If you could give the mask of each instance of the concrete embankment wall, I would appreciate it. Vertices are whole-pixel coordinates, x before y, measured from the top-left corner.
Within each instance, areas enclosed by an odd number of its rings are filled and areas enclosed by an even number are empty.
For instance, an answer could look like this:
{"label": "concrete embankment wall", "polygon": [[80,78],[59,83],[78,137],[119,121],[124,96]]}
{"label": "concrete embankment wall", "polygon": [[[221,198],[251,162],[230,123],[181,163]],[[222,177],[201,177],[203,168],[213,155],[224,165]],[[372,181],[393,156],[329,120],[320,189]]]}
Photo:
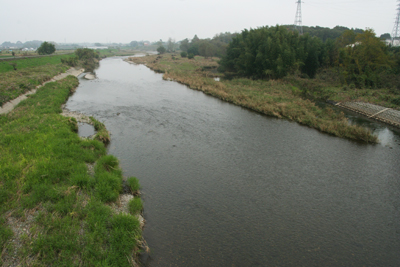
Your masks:
{"label": "concrete embankment wall", "polygon": [[346,102],[340,103],[340,102],[335,104],[336,106],[358,113],[363,115],[369,118],[400,128],[400,111],[389,108],[386,108],[381,106],[368,103],[358,102]]}

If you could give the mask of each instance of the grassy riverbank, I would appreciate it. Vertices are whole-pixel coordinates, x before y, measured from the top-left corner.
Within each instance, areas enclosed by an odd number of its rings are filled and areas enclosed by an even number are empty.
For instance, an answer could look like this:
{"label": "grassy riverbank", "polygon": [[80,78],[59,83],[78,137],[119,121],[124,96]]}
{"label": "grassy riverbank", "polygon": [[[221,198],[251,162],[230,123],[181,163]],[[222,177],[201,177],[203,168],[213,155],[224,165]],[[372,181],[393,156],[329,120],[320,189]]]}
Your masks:
{"label": "grassy riverbank", "polygon": [[[71,67],[62,63],[62,59],[67,61],[76,56],[72,55],[56,55],[47,57],[37,58],[22,59],[11,61],[4,61],[0,62],[0,107],[7,102],[16,98],[20,95],[25,93],[33,89],[38,85],[49,80],[56,75],[64,72]],[[120,55],[132,55],[133,51],[119,51],[116,49],[109,49],[99,52],[101,57],[106,57]],[[76,60],[73,66],[78,67],[86,67],[83,61]],[[96,59],[96,64],[94,64],[93,68],[98,65],[98,61]]]}
{"label": "grassy riverbank", "polygon": [[[104,144],[97,140],[82,140],[76,133],[77,125],[74,119],[60,116],[61,106],[78,85],[77,78],[70,76],[60,81],[49,83],[39,89],[37,93],[20,103],[14,111],[0,117],[0,246],[1,250],[0,265],[43,266],[57,265],[58,266],[132,266],[141,238],[140,224],[136,216],[126,213],[120,214],[112,209],[110,203],[119,203],[119,196],[123,185],[122,172],[115,157],[107,155]],[[96,121],[96,128],[104,131],[104,125]],[[107,136],[101,136],[98,140],[107,140]],[[93,174],[87,170],[94,169]]]}
{"label": "grassy riverbank", "polygon": [[[65,72],[69,67],[66,65],[61,63],[61,59],[64,59],[70,57],[70,55],[63,55],[59,56],[56,56],[40,58],[22,59],[10,62],[0,62],[0,106],[24,93],[28,92],[44,82],[49,80],[57,74]],[[16,63],[16,71],[11,64],[11,63]]]}
{"label": "grassy riverbank", "polygon": [[359,126],[349,125],[343,113],[334,112],[330,107],[322,108],[318,106],[312,101],[302,97],[302,90],[287,81],[281,80],[254,80],[242,78],[238,79],[215,81],[215,77],[222,76],[217,71],[218,64],[216,59],[197,57],[192,60],[175,55],[166,54],[160,56],[156,55],[143,57],[133,57],[128,59],[137,64],[144,64],[156,71],[164,73],[164,79],[177,81],[190,87],[221,99],[228,102],[271,116],[288,119],[335,136],[371,143],[376,143],[377,139],[370,131]]}

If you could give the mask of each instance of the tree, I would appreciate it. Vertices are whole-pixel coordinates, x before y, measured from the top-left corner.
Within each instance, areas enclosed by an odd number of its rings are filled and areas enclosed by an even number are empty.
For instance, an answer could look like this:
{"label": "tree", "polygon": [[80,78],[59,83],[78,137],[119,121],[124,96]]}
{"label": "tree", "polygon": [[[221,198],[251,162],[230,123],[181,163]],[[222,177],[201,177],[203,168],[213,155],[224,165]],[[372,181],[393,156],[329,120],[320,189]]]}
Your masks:
{"label": "tree", "polygon": [[382,34],[380,37],[381,40],[391,40],[391,35],[388,33],[384,33],[386,34]]}
{"label": "tree", "polygon": [[200,41],[200,40],[197,35],[195,35],[192,40],[191,43],[195,43],[199,41]]}
{"label": "tree", "polygon": [[208,40],[201,40],[199,43],[199,47],[198,49],[199,55],[203,56],[206,58],[211,57],[215,54],[216,50],[217,50],[215,45]]}
{"label": "tree", "polygon": [[38,54],[41,55],[48,55],[54,53],[56,49],[54,44],[47,42],[45,42],[41,44],[41,45],[37,50]]}
{"label": "tree", "polygon": [[337,45],[340,47],[345,47],[347,46],[355,43],[356,33],[352,30],[346,30],[337,40]]}
{"label": "tree", "polygon": [[130,46],[133,47],[137,47],[138,46],[138,42],[136,41],[132,41],[131,43],[130,41]]}
{"label": "tree", "polygon": [[185,52],[187,52],[190,46],[189,41],[187,38],[182,41],[181,42],[180,49]]}
{"label": "tree", "polygon": [[161,45],[157,48],[157,52],[159,52],[159,54],[164,54],[166,51],[165,47]]}
{"label": "tree", "polygon": [[175,40],[174,40],[170,38],[169,37],[168,42],[167,48],[168,52],[175,52]]}
{"label": "tree", "polygon": [[339,50],[339,64],[346,74],[345,79],[347,83],[353,83],[360,88],[365,86],[370,87],[375,87],[380,86],[381,74],[386,72],[390,72],[393,67],[394,62],[390,59],[387,46],[376,36],[374,30],[368,29],[363,33],[357,34],[354,40],[354,45],[344,47]]}

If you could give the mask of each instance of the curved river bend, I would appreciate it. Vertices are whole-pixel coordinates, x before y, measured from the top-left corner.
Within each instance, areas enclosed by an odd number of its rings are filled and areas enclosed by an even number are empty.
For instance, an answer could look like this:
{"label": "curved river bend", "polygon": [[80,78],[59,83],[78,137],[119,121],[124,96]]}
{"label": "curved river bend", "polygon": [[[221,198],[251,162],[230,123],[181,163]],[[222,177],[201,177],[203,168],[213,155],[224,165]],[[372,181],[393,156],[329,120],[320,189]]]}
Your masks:
{"label": "curved river bend", "polygon": [[383,145],[367,145],[333,137],[288,121],[269,118],[205,95],[179,84],[162,80],[162,75],[153,72],[144,66],[131,65],[118,58],[102,59],[97,73],[98,79],[91,81],[81,80],[78,90],[68,101],[66,108],[94,116],[104,123],[113,136],[109,152],[119,158],[125,175],[138,177],[142,186],[146,224],[144,235],[152,251],[145,265],[151,266],[400,266],[400,134],[383,126],[376,130],[383,140]]}

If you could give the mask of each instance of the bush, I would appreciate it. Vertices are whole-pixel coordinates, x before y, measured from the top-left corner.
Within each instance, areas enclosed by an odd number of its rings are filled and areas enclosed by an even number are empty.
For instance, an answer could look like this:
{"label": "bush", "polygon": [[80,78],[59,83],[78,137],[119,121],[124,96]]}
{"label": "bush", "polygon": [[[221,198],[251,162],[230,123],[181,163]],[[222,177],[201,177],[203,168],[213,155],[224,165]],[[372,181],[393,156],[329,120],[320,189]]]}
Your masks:
{"label": "bush", "polygon": [[96,51],[92,49],[84,48],[80,48],[75,51],[75,55],[77,56],[79,60],[96,59],[100,58],[99,57],[99,53]]}
{"label": "bush", "polygon": [[194,55],[195,56],[193,53],[189,53],[188,55],[188,59],[194,59]]}
{"label": "bush", "polygon": [[132,199],[131,199],[128,204],[128,208],[129,212],[133,215],[137,214],[141,212],[143,208],[143,203],[141,199],[142,198],[137,197]]}
{"label": "bush", "polygon": [[71,57],[64,59],[63,57],[61,60],[62,63],[72,67],[75,67],[78,63],[78,58],[76,57]]}
{"label": "bush", "polygon": [[187,52],[181,52],[180,56],[181,54],[181,57],[186,58],[187,56]]}
{"label": "bush", "polygon": [[165,46],[164,48],[161,44],[161,46],[157,48],[157,52],[160,54],[164,54],[166,51]]}
{"label": "bush", "polygon": [[41,44],[41,45],[37,50],[38,54],[41,55],[47,55],[52,54],[56,51],[55,46],[54,44],[46,42],[45,42]]}

